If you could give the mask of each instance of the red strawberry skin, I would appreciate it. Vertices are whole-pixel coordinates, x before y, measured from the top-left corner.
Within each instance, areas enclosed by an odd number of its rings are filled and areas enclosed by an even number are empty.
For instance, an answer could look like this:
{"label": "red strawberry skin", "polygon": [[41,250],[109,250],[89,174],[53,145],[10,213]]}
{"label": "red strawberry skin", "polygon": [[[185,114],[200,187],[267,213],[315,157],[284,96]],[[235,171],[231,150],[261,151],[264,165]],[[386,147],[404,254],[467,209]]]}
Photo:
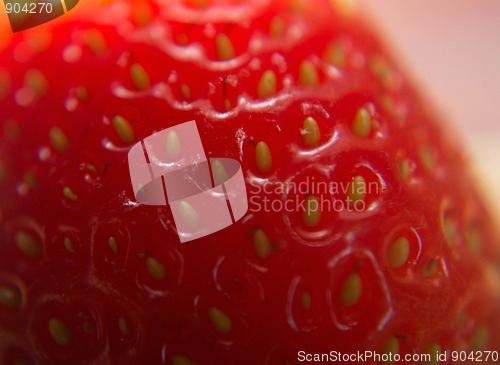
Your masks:
{"label": "red strawberry skin", "polygon": [[[439,122],[361,18],[330,2],[177,3],[116,1],[108,5],[83,8],[78,16],[14,35],[0,55],[0,285],[0,363],[79,364],[299,364],[302,354],[375,352],[405,354],[500,349],[500,249],[497,230],[468,173],[460,142]],[[240,161],[247,185],[250,208],[244,218],[226,229],[192,242],[180,243],[170,209],[135,203],[126,156],[131,146],[155,132],[195,119],[208,157],[229,157]],[[304,212],[304,201],[330,202],[318,212]],[[353,194],[349,189],[360,184],[363,178],[366,194]],[[363,203],[363,209],[353,210],[347,199]],[[282,186],[306,186],[306,190],[286,191]],[[276,81],[269,80],[262,76],[271,69]],[[293,209],[278,209],[288,200]],[[381,363],[370,358],[358,363]]]}

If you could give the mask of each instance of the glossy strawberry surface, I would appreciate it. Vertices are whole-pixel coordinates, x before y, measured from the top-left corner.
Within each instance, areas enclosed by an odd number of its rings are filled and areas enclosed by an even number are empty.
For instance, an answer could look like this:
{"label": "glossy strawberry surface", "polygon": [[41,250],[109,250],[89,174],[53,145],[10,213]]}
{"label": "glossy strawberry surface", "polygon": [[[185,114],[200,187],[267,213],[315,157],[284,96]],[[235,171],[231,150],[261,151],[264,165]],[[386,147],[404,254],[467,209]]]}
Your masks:
{"label": "glossy strawberry surface", "polygon": [[[85,8],[76,16],[11,36],[0,53],[0,277],[0,363],[75,364],[298,364],[301,354],[376,352],[406,354],[500,349],[500,249],[497,230],[468,173],[460,142],[436,117],[362,19],[341,1],[283,2],[129,2],[121,1]],[[149,206],[137,203],[131,185],[127,154],[133,145],[157,131],[195,119],[207,156],[239,160],[247,185],[249,211],[241,220],[220,232],[181,245],[169,206]],[[382,363],[369,358],[358,363]]]}

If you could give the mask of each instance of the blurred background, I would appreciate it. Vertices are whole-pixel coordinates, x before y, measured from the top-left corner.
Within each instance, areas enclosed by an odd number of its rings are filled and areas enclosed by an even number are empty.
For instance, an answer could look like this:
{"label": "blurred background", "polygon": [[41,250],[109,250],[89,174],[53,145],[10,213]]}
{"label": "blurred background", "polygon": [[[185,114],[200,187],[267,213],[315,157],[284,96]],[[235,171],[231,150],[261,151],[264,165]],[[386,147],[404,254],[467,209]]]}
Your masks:
{"label": "blurred background", "polygon": [[496,218],[500,221],[500,1],[496,0],[359,0],[362,9],[367,12],[386,37],[388,42],[395,49],[403,64],[417,82],[434,101],[439,112],[446,117],[464,138],[465,144],[464,149],[473,162],[473,166],[478,179],[483,186],[485,197],[497,214]]}
{"label": "blurred background", "polygon": [[[405,67],[431,98],[440,113],[447,118],[451,126],[456,126],[458,133],[464,137],[464,149],[470,157],[479,181],[483,186],[485,197],[497,214],[500,223],[500,0],[358,0],[361,9],[368,14],[379,28]],[[1,3],[0,8],[0,49],[11,33],[5,9]],[[91,2],[96,0],[81,0],[85,2]],[[75,8],[73,16],[79,11]]]}

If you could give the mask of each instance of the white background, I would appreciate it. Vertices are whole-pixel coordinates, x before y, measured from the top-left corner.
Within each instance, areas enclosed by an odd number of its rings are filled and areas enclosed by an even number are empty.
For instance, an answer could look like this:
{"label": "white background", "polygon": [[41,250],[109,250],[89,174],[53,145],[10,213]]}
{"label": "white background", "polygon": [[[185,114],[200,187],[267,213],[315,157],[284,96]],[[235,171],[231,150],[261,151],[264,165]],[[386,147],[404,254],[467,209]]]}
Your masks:
{"label": "white background", "polygon": [[405,68],[410,71],[419,84],[434,101],[440,113],[446,116],[450,126],[457,128],[465,142],[464,148],[473,162],[473,167],[484,190],[483,194],[497,214],[496,218],[500,218],[500,0],[359,0],[358,5],[367,12],[396,51],[396,55],[400,57]]}

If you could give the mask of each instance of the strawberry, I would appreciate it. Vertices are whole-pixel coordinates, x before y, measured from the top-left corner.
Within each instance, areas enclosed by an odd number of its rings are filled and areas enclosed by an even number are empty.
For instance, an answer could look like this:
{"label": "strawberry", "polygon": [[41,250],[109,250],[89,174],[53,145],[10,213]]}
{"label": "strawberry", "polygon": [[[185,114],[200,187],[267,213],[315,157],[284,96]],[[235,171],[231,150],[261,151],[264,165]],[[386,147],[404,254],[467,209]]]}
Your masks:
{"label": "strawberry", "polygon": [[[79,5],[73,14],[3,40],[0,58],[0,240],[0,363],[5,364],[291,364],[314,360],[378,364],[399,361],[415,364],[427,359],[410,357],[429,354],[429,363],[438,364],[437,353],[448,357],[440,363],[467,362],[453,355],[481,356],[488,363],[496,363],[500,344],[500,248],[497,230],[471,178],[461,146],[450,125],[441,124],[425,99],[418,93],[363,18],[341,1],[152,1],[130,2],[118,0],[108,4]],[[170,205],[154,206],[137,203],[131,184],[127,155],[132,146],[154,133],[194,119],[207,156],[232,158],[241,163],[250,207],[244,217],[224,230],[181,245]]]}

